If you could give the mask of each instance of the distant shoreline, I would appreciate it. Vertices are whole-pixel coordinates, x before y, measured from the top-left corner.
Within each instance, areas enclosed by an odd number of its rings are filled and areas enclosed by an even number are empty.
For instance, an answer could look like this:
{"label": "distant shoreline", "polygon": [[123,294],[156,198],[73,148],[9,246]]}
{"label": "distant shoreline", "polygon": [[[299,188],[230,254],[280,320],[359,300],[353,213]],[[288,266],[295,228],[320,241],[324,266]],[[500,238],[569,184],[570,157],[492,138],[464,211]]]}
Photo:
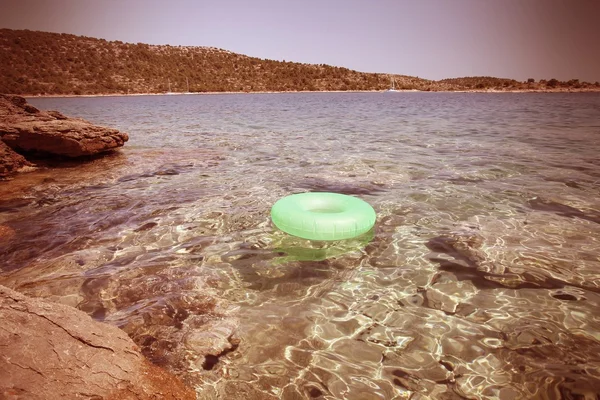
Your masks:
{"label": "distant shoreline", "polygon": [[[182,92],[160,93],[129,93],[131,94],[117,93],[91,94],[86,95],[64,94],[41,95],[11,94],[27,98],[75,98],[98,97],[128,97],[151,96],[170,96],[193,95],[219,95],[242,94],[291,94],[314,93],[379,93],[386,94],[388,90],[350,90],[346,91],[338,90],[322,90],[318,91],[251,91],[253,92],[241,91],[213,92]],[[450,90],[426,91],[413,89],[411,90],[396,90],[396,93],[495,93],[590,93],[600,93],[600,88],[587,89],[537,90]]]}
{"label": "distant shoreline", "polygon": [[[387,91],[391,88],[398,92],[520,93],[558,93],[600,92],[600,82],[590,82],[573,79],[566,80],[529,78],[525,80],[488,76],[469,76],[433,80],[393,73],[361,72],[338,66],[262,59],[212,47],[156,45],[126,43],[73,35],[24,30],[0,29],[0,41],[8,50],[3,61],[4,73],[0,75],[0,84],[3,93],[13,93],[30,98],[43,97],[86,97],[163,95],[191,93],[196,94],[283,93],[366,93]],[[35,54],[35,62],[30,58]]]}

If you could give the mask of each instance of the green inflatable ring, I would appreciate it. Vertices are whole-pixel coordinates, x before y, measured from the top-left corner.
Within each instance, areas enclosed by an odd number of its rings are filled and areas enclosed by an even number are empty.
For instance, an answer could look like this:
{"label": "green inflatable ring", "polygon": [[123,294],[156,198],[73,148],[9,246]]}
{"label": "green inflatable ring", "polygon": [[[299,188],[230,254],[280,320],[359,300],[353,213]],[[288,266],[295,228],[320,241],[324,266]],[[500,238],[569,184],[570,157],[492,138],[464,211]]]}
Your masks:
{"label": "green inflatable ring", "polygon": [[358,198],[337,193],[317,192],[310,192],[287,196],[277,201],[271,209],[271,217],[273,222],[278,228],[287,233],[301,238],[313,240],[337,240],[353,238],[368,232],[374,225],[376,220],[376,214],[373,208],[366,202]]}

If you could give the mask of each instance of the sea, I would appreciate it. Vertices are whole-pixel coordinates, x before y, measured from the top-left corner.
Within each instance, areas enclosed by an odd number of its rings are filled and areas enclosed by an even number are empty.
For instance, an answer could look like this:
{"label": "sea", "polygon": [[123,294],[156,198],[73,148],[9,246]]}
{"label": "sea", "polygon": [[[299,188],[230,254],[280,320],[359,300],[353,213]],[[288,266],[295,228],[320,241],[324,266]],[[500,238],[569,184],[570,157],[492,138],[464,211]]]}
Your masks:
{"label": "sea", "polygon": [[[40,162],[40,168],[0,184],[0,283],[23,293],[76,307],[95,319],[123,328],[151,361],[172,372],[197,391],[199,399],[597,399],[600,391],[600,93],[292,93],[123,96],[27,99],[33,106],[128,132],[129,140],[120,151],[78,162]],[[334,241],[312,241],[291,236],[273,226],[269,210],[278,199],[301,192],[335,192],[357,197],[373,206],[378,216],[373,230],[357,238]]]}

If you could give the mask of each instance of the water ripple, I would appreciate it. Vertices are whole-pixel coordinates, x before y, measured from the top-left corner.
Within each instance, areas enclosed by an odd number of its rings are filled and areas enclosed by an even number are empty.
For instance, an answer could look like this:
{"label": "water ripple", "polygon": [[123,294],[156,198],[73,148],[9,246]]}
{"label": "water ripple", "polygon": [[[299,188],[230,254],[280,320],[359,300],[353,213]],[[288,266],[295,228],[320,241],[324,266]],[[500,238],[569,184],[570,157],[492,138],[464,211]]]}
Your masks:
{"label": "water ripple", "polygon": [[[331,399],[465,398],[476,399],[551,398],[594,398],[600,391],[600,229],[599,96],[595,94],[504,94],[410,93],[394,95],[344,93],[198,96],[161,96],[75,99],[32,99],[32,103],[128,131],[131,140],[121,152],[77,166],[65,165],[19,176],[0,187],[0,282],[25,293],[78,307],[96,318],[121,327],[137,342],[150,360],[173,371],[199,390],[199,398],[258,399],[324,398]],[[333,191],[359,196],[373,205],[379,216],[374,230],[363,237],[340,242],[314,242],[290,237],[272,227],[268,213],[273,202],[286,195],[306,191]]]}

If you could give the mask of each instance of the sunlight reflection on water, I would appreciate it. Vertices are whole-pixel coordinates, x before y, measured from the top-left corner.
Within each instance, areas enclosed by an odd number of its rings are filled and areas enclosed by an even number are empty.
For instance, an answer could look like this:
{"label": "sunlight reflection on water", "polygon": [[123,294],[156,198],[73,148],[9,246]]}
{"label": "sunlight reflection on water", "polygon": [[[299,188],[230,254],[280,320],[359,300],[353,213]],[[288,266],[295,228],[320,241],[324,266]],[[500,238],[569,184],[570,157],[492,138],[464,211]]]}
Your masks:
{"label": "sunlight reflection on water", "polygon": [[[0,193],[1,285],[78,307],[96,318],[122,327],[155,363],[167,367],[198,388],[201,398],[256,399],[326,398],[331,399],[443,398],[589,398],[600,391],[600,178],[600,96],[596,94],[453,94],[447,93],[164,96],[30,100],[35,105],[127,131],[131,139],[121,153],[82,165],[34,172],[4,183]],[[282,196],[303,191],[333,191],[357,196],[371,203],[379,215],[372,237],[331,243],[310,242],[290,237],[275,229],[268,218],[271,205]]]}

